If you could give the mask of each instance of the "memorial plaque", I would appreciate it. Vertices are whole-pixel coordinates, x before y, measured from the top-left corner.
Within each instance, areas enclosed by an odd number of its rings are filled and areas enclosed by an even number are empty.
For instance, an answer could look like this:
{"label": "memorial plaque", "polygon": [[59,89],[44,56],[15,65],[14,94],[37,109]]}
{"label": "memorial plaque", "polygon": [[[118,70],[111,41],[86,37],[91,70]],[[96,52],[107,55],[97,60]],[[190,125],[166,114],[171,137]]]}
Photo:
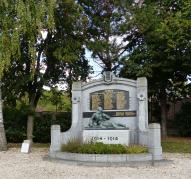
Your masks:
{"label": "memorial plaque", "polygon": [[129,93],[128,91],[120,90],[101,90],[96,92],[90,93],[90,110],[97,110],[97,109],[99,106],[103,108],[103,110],[125,110],[129,109]]}
{"label": "memorial plaque", "polygon": [[[136,111],[105,111],[103,112],[111,117],[135,117],[136,115]],[[94,113],[95,112],[83,112],[83,118],[91,118]]]}
{"label": "memorial plaque", "polygon": [[115,108],[113,106],[113,98],[112,100],[113,96],[113,91],[111,90],[105,90],[104,93],[104,105],[103,109],[107,110]]}
{"label": "memorial plaque", "polygon": [[83,133],[83,139],[84,143],[91,142],[101,142],[105,144],[122,144],[129,145],[130,141],[130,130],[84,130]]}

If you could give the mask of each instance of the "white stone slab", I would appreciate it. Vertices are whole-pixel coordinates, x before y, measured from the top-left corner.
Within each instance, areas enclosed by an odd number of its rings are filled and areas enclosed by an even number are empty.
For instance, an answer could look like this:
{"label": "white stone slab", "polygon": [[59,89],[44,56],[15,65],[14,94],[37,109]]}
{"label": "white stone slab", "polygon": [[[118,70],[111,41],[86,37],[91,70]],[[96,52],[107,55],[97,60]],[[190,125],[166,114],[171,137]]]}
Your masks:
{"label": "white stone slab", "polygon": [[30,153],[31,141],[29,140],[24,140],[24,142],[22,144],[21,149],[21,153]]}
{"label": "white stone slab", "polygon": [[83,141],[84,143],[91,142],[101,142],[105,144],[120,144],[129,145],[130,141],[130,131],[128,130],[84,130],[83,133]]}

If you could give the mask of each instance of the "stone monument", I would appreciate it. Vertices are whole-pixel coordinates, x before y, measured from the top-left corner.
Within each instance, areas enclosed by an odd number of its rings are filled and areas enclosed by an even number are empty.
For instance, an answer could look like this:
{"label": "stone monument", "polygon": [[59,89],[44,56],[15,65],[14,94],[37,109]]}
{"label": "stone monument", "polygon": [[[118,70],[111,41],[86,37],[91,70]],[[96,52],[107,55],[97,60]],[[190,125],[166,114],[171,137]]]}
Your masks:
{"label": "stone monument", "polygon": [[154,158],[158,159],[162,158],[162,151],[160,139],[160,125],[156,124],[148,125],[148,108],[147,85],[147,80],[145,77],[141,77],[136,80],[132,80],[123,78],[118,78],[113,75],[112,72],[105,72],[102,78],[97,80],[91,81],[87,83],[78,82],[74,82],[72,86],[72,126],[68,131],[61,133],[60,130],[60,126],[52,126],[51,131],[51,143],[50,152],[60,151],[61,144],[65,144],[70,140],[77,139],[84,143],[89,142],[102,142],[108,144],[123,144],[127,145],[132,144],[138,144],[148,146],[151,153],[157,157]]}

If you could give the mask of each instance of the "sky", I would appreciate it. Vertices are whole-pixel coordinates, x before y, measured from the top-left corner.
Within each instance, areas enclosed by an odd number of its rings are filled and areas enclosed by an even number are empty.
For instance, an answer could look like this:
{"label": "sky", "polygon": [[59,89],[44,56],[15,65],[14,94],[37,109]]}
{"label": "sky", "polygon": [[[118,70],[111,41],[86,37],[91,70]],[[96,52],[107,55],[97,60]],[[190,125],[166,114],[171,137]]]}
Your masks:
{"label": "sky", "polygon": [[93,68],[94,73],[92,74],[90,74],[90,78],[92,79],[96,79],[101,77],[101,73],[102,69],[93,59],[91,56],[91,52],[87,49],[86,48],[85,54],[86,58],[87,58],[89,63]]}

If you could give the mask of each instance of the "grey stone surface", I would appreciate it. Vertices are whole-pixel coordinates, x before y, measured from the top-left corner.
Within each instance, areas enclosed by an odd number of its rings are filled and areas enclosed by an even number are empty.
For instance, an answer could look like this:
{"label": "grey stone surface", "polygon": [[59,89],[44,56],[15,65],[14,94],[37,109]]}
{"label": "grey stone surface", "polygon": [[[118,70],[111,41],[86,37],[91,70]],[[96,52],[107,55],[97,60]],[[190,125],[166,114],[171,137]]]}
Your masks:
{"label": "grey stone surface", "polygon": [[147,79],[144,77],[139,77],[141,78],[137,78],[137,92],[138,106],[138,110],[137,108],[138,114],[138,127],[139,131],[144,131],[148,130],[148,101],[147,92],[148,94],[147,89]]}
{"label": "grey stone surface", "polygon": [[128,155],[124,154],[111,154],[113,155],[108,155],[107,163],[108,162],[113,162],[111,163],[116,162],[122,163],[127,162],[127,157],[126,156]]}
{"label": "grey stone surface", "polygon": [[95,161],[96,161],[96,156],[95,155],[87,154],[76,154],[77,156],[78,161],[88,162]]}
{"label": "grey stone surface", "polygon": [[152,155],[150,154],[132,154],[125,156],[127,157],[127,161],[133,161],[131,162],[140,161],[151,161],[152,159]]}
{"label": "grey stone surface", "polygon": [[84,130],[83,133],[83,141],[84,143],[93,142],[101,142],[107,144],[123,144],[128,146],[130,142],[130,131],[128,130]]}
{"label": "grey stone surface", "polygon": [[82,117],[82,108],[81,110],[82,105],[82,101],[81,86],[81,82],[74,82],[72,88],[72,123],[71,127],[68,131],[61,133],[61,143],[64,144],[68,143],[68,141],[75,139],[82,141],[82,124],[83,126]]}
{"label": "grey stone surface", "polygon": [[32,141],[30,140],[24,140],[21,147],[21,153],[30,153],[31,151],[31,147]]}
{"label": "grey stone surface", "polygon": [[115,164],[118,166],[123,166],[124,164],[128,166],[129,165],[130,166],[149,165],[153,165],[160,161],[160,165],[161,164],[166,160],[160,159],[161,160],[153,158],[152,154],[149,153],[145,154],[84,154],[70,153],[60,152],[56,152],[54,153],[49,153],[49,157],[52,159],[58,159],[66,161],[81,162],[85,162],[86,164],[91,163],[95,165],[95,166],[99,166],[100,164],[101,163],[107,166],[111,164]]}
{"label": "grey stone surface", "polygon": [[51,141],[50,152],[53,152],[60,151],[61,147],[61,136],[60,125],[52,125],[51,128]]}
{"label": "grey stone surface", "polygon": [[148,145],[149,149],[149,152],[152,153],[154,159],[158,160],[162,159],[162,154],[161,139],[161,133],[160,124],[154,123],[153,123],[149,125],[149,135],[148,139],[149,143]]}
{"label": "grey stone surface", "polygon": [[[158,160],[162,159],[162,152],[160,130],[160,125],[156,124],[150,124],[148,127],[148,103],[147,80],[145,77],[137,78],[137,80],[131,80],[122,78],[118,78],[114,76],[110,73],[109,81],[106,82],[104,78],[96,80],[86,83],[78,82],[74,82],[72,86],[72,123],[71,128],[67,131],[61,133],[59,127],[52,127],[51,132],[51,143],[50,152],[60,151],[61,145],[66,143],[70,140],[76,139],[84,143],[89,140],[88,135],[91,137],[105,137],[99,134],[99,130],[93,129],[93,135],[86,134],[92,131],[85,130],[90,127],[91,121],[91,115],[86,115],[86,117],[82,114],[90,114],[95,113],[96,109],[92,108],[92,99],[90,96],[97,93],[101,91],[102,99],[100,99],[102,105],[105,105],[105,102],[108,102],[109,98],[104,102],[105,96],[108,97],[108,91],[113,91],[115,95],[111,98],[117,100],[116,94],[119,90],[124,91],[128,94],[123,100],[127,101],[129,99],[128,103],[123,110],[118,110],[116,102],[114,107],[108,108],[104,106],[105,112],[112,113],[110,120],[111,124],[121,124],[129,128],[129,133],[121,137],[129,140],[125,142],[120,137],[120,131],[115,130],[111,136],[105,136],[108,137],[116,137],[120,138],[119,142],[114,141],[110,143],[119,143],[128,145],[131,144],[137,144],[144,145],[149,147],[149,151],[152,155],[154,160]],[[113,156],[112,158],[108,158],[108,156],[96,156],[95,160],[102,162],[107,160],[108,161],[121,160],[125,160],[119,156]],[[133,156],[125,156],[131,160],[135,161],[142,160],[147,160],[151,155],[143,156],[139,155],[140,158],[133,158]],[[83,161],[94,160],[93,156],[78,155],[77,157]],[[134,115],[124,115],[126,111],[128,114],[134,111]],[[99,103],[99,98],[98,100],[96,96],[95,102]],[[110,129],[104,129],[102,133],[106,132]],[[120,112],[124,114],[123,115],[119,115]],[[99,140],[96,142],[104,142]],[[75,155],[72,156],[75,160]],[[118,102],[120,103],[120,99]],[[123,129],[124,131],[127,129]]]}
{"label": "grey stone surface", "polygon": [[77,91],[81,90],[81,82],[73,82],[72,87],[73,92],[74,91],[77,90]]}
{"label": "grey stone surface", "polygon": [[148,146],[148,139],[149,141],[148,136],[148,131],[138,131],[138,144],[146,146]]}
{"label": "grey stone surface", "polygon": [[[107,162],[108,160],[108,155],[104,154],[95,154],[95,161],[98,162]],[[94,155],[93,153],[92,155]]]}

